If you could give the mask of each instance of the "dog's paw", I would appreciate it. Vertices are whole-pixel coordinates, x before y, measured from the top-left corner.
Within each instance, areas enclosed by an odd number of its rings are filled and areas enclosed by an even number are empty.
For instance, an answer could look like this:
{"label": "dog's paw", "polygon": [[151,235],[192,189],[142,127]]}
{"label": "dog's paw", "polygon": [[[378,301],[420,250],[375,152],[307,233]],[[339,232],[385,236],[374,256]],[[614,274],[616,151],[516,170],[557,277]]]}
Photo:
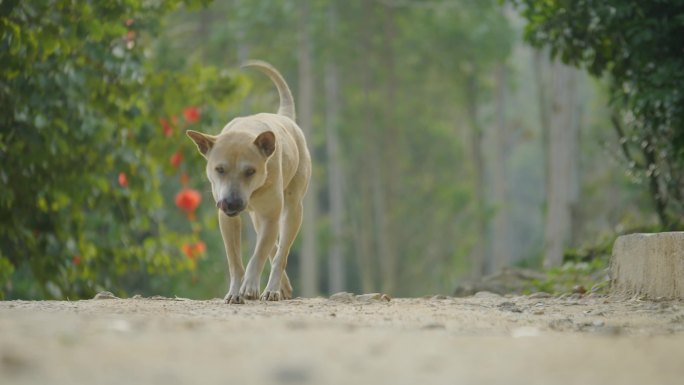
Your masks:
{"label": "dog's paw", "polygon": [[281,299],[284,300],[292,299],[293,288],[292,287],[288,281],[287,285],[283,282],[281,285],[281,291],[280,289],[281,295]]}
{"label": "dog's paw", "polygon": [[244,304],[244,300],[242,296],[238,294],[234,294],[229,292],[224,298],[225,303],[228,304]]}
{"label": "dog's paw", "polygon": [[259,298],[259,288],[258,281],[256,284],[252,284],[247,280],[246,279],[240,290],[240,297],[241,295],[244,299],[251,300],[255,300]]}
{"label": "dog's paw", "polygon": [[261,297],[261,300],[266,301],[279,301],[282,299],[284,299],[279,290],[277,291],[273,291],[265,290]]}

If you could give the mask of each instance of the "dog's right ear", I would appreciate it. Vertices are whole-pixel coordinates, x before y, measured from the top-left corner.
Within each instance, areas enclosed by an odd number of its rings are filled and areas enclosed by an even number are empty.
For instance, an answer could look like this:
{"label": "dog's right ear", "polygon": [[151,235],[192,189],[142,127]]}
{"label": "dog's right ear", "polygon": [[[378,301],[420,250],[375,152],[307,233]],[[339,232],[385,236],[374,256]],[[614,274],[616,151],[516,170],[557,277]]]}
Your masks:
{"label": "dog's right ear", "polygon": [[186,133],[189,138],[195,143],[200,153],[206,158],[207,154],[214,144],[216,140],[216,137],[192,130],[187,130]]}

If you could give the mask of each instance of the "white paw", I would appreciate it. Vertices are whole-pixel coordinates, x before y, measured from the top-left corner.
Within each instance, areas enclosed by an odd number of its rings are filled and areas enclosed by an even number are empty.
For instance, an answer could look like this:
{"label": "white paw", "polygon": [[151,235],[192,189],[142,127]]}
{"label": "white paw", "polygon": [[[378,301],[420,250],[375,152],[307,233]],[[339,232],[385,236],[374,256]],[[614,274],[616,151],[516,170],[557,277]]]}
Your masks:
{"label": "white paw", "polygon": [[281,297],[282,300],[292,299],[293,289],[289,281],[282,280],[281,287],[280,291],[282,296]]}
{"label": "white paw", "polygon": [[248,300],[255,300],[259,298],[259,284],[258,280],[254,280],[247,278],[243,283],[240,289],[240,296],[241,296]]}
{"label": "white paw", "polygon": [[280,290],[273,291],[265,290],[261,297],[261,300],[266,301],[279,301],[283,299]]}
{"label": "white paw", "polygon": [[228,292],[224,298],[226,304],[244,304],[244,300],[242,296],[239,294],[237,294],[230,292],[229,293]]}

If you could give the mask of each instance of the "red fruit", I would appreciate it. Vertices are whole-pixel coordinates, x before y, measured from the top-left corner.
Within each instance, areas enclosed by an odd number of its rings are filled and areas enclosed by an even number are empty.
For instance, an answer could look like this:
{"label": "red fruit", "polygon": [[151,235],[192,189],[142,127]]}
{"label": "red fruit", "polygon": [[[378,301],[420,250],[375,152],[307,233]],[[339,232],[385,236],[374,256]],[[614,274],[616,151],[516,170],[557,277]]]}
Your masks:
{"label": "red fruit", "polygon": [[183,156],[181,152],[179,151],[178,151],[172,155],[170,159],[170,161],[171,165],[175,168],[178,168],[180,165],[183,159]]}
{"label": "red fruit", "polygon": [[194,123],[200,120],[200,112],[199,108],[195,107],[186,107],[183,112],[185,119],[188,123]]}
{"label": "red fruit", "polygon": [[75,265],[79,265],[81,262],[81,256],[79,255],[74,255],[72,258],[72,263]]}
{"label": "red fruit", "polygon": [[127,176],[124,172],[120,172],[118,176],[118,182],[120,186],[124,188],[128,187],[128,183]]}
{"label": "red fruit", "polygon": [[201,194],[196,190],[189,188],[185,188],[176,195],[175,202],[177,206],[182,210],[188,214],[193,213],[198,206],[201,201]]}

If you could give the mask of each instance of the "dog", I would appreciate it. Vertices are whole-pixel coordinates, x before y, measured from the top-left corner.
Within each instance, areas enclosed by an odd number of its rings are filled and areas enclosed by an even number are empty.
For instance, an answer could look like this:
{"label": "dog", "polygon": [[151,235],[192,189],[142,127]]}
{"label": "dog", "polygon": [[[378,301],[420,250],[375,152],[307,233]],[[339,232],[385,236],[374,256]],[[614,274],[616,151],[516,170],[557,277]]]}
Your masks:
{"label": "dog", "polygon": [[[266,62],[253,60],[244,63],[241,68],[254,68],[266,74],[276,86],[280,101],[277,113],[262,113],[233,119],[215,136],[191,130],[186,131],[206,160],[206,172],[218,210],[218,220],[227,256],[230,278],[229,290],[225,297],[226,304],[242,304],[246,300],[258,299],[272,301],[292,298],[292,286],[285,270],[290,250],[302,224],[303,200],[307,190],[312,170],[311,158],[303,132],[295,121],[295,106],[292,93],[279,71]],[[251,217],[257,236],[255,249],[245,269],[240,255],[241,227],[240,213],[247,211]],[[260,295],[260,277],[267,259],[271,260],[271,271],[265,290]]]}

